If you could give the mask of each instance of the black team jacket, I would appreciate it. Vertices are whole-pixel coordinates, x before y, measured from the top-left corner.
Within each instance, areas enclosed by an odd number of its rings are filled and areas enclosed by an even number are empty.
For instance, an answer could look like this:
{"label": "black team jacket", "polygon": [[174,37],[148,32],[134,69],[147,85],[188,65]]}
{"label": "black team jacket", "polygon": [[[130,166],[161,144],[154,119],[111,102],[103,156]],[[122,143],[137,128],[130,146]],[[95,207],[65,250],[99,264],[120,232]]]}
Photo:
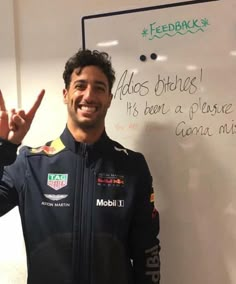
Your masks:
{"label": "black team jacket", "polygon": [[159,216],[154,206],[154,199],[151,176],[145,159],[142,154],[126,149],[116,142],[111,140],[105,131],[99,141],[91,145],[76,142],[66,127],[60,138],[50,142],[39,148],[22,147],[16,156],[17,146],[1,139],[0,142],[0,217],[18,205],[21,218],[26,248],[28,272],[28,284],[40,284],[44,283],[59,284],[148,284],[159,283],[160,274],[159,245],[158,235],[159,231]]}

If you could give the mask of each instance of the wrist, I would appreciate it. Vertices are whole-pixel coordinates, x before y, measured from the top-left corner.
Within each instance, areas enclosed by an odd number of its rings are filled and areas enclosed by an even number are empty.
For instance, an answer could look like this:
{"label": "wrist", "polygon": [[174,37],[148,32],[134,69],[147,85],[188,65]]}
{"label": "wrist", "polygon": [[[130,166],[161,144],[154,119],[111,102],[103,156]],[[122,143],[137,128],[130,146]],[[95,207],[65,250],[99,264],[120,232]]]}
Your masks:
{"label": "wrist", "polygon": [[12,140],[8,140],[7,138],[0,137],[0,146],[5,145],[10,145],[18,147],[20,144],[21,146],[21,142],[19,142],[13,139]]}
{"label": "wrist", "polygon": [[0,165],[2,166],[6,166],[11,164],[15,161],[17,154],[17,149],[20,144],[15,144],[7,140],[0,138]]}

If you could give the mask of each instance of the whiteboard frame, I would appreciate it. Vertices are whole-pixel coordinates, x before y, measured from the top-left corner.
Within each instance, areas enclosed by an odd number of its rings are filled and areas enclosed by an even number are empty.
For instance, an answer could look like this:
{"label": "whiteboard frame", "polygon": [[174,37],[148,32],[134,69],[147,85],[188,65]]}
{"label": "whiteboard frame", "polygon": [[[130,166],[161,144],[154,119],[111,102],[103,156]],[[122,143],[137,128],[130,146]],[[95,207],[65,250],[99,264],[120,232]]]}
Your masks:
{"label": "whiteboard frame", "polygon": [[115,16],[119,15],[135,13],[161,9],[177,7],[182,6],[192,5],[206,3],[210,2],[223,1],[221,0],[191,0],[193,1],[189,1],[174,3],[165,4],[154,6],[145,7],[132,9],[126,10],[117,11],[105,13],[83,16],[81,20],[81,25],[82,45],[82,49],[86,49],[86,22],[92,19],[97,18]]}

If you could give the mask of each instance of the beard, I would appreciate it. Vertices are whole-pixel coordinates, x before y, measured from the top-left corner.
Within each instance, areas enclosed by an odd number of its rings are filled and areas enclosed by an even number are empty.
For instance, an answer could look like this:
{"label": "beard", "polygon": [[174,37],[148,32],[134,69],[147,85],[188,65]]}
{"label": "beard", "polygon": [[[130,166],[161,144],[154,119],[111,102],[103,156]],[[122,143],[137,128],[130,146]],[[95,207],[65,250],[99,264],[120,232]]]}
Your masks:
{"label": "beard", "polygon": [[76,128],[79,128],[85,131],[88,130],[96,129],[96,128],[100,127],[101,123],[101,122],[97,120],[93,121],[81,121],[77,119],[77,120],[74,121],[76,126],[78,127]]}

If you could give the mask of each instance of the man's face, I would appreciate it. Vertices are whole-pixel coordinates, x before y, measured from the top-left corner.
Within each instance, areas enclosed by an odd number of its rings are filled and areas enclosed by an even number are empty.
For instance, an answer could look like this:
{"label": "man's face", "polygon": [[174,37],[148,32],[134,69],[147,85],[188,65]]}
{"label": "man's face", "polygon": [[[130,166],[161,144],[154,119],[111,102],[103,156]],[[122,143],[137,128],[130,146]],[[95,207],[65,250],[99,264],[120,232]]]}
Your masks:
{"label": "man's face", "polygon": [[67,105],[68,113],[68,123],[75,128],[79,128],[84,130],[95,129],[102,130],[104,127],[104,122],[107,111],[111,104],[112,96],[109,90],[108,80],[104,73],[96,66],[88,66],[79,71],[78,69],[74,70],[71,76],[71,81],[68,89],[64,89],[63,93],[64,97],[64,101]]}

